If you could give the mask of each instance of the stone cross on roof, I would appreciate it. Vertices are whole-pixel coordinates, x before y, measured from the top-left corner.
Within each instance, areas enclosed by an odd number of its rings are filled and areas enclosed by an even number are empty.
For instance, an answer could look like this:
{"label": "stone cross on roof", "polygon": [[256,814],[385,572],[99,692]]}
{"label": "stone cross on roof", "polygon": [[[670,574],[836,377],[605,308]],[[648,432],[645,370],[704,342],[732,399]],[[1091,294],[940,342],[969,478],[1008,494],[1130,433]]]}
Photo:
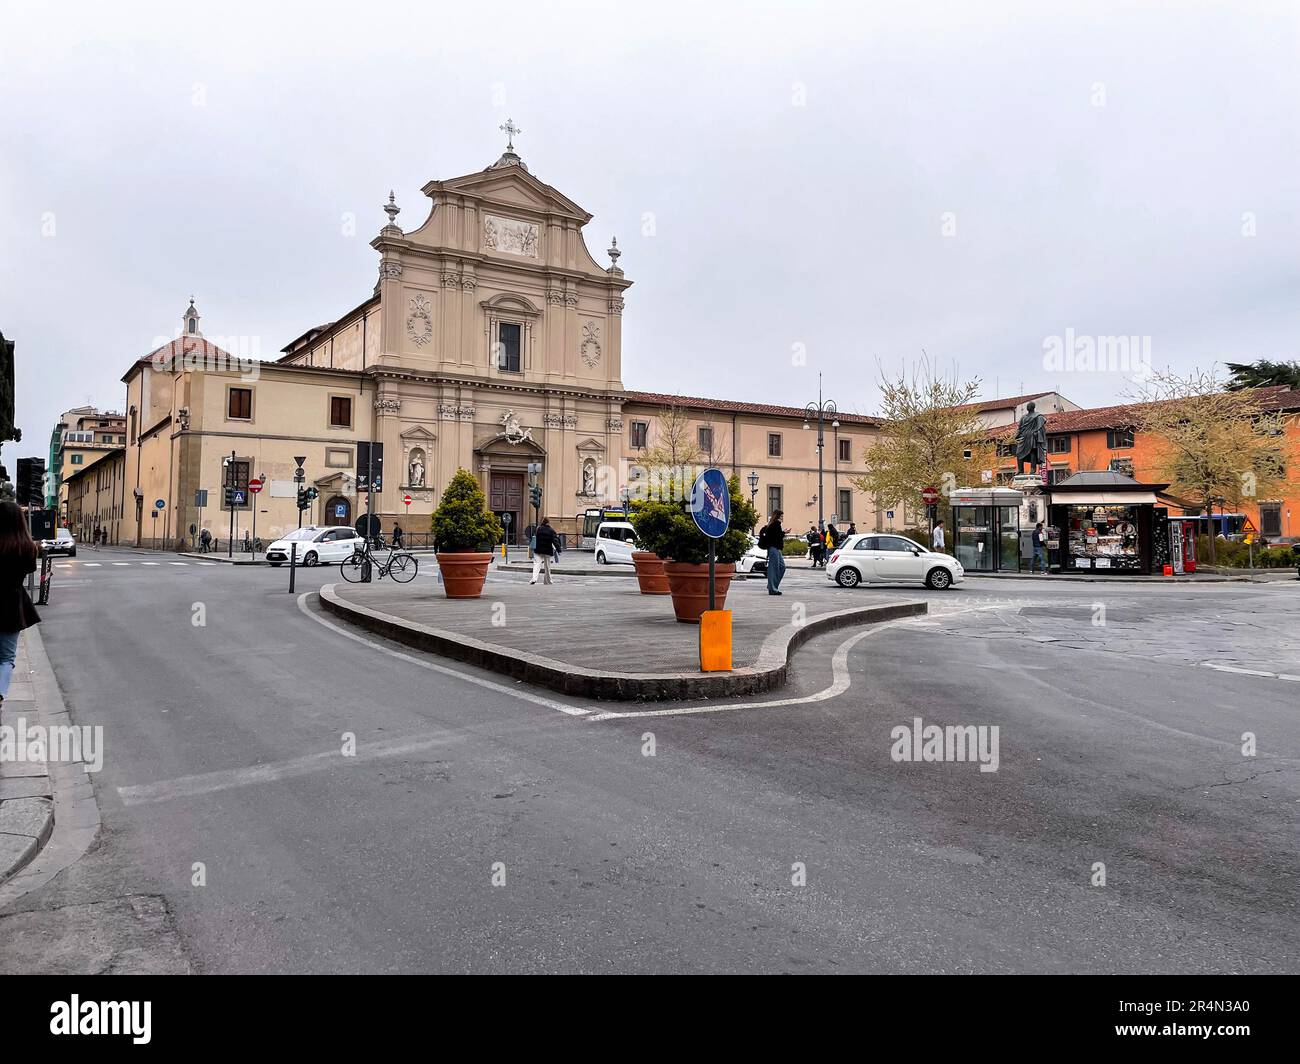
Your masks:
{"label": "stone cross on roof", "polygon": [[516,126],[511,118],[507,118],[507,122],[498,127],[501,131],[506,132],[508,137],[507,152],[513,152],[513,136],[524,132],[520,128]]}

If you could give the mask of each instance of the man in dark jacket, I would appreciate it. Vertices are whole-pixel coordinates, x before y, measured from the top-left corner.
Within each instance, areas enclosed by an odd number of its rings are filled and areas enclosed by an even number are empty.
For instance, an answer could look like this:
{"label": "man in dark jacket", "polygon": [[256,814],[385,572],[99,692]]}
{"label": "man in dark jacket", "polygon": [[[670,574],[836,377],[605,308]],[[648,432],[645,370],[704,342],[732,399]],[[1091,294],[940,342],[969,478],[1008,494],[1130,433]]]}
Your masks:
{"label": "man in dark jacket", "polygon": [[537,584],[539,574],[544,574],[544,583],[548,585],[552,583],[551,574],[551,565],[553,560],[560,553],[560,538],[551,526],[548,518],[544,518],[536,528],[532,578],[529,585]]}
{"label": "man in dark jacket", "polygon": [[809,546],[809,552],[811,560],[811,567],[816,568],[821,564],[822,554],[822,543],[821,536],[816,527],[810,524],[810,528],[806,536],[806,541]]}

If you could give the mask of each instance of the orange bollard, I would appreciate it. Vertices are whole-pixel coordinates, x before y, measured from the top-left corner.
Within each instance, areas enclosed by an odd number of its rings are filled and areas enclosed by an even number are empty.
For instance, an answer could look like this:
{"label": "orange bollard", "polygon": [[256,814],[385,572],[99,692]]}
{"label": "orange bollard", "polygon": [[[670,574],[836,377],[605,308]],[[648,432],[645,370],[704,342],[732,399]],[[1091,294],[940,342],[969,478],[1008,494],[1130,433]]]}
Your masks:
{"label": "orange bollard", "polygon": [[732,610],[706,610],[701,615],[699,628],[700,671],[732,671]]}

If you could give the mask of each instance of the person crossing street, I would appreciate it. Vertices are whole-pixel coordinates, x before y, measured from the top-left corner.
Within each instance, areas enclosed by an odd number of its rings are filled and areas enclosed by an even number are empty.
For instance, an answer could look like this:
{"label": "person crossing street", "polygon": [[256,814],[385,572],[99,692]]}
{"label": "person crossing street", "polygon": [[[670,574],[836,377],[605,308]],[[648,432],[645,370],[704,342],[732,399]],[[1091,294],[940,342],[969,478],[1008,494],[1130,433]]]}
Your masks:
{"label": "person crossing street", "polygon": [[534,550],[532,577],[529,585],[536,585],[539,575],[544,575],[544,584],[548,585],[552,584],[551,567],[560,550],[560,539],[550,524],[549,518],[544,518],[536,528]]}

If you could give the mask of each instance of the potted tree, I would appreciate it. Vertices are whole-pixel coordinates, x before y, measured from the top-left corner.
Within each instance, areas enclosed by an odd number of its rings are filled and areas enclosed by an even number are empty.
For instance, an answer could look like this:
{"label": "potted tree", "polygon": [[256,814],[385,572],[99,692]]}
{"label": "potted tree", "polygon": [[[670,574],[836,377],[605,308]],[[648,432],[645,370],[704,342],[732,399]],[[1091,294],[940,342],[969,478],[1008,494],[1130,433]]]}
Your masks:
{"label": "potted tree", "polygon": [[[630,552],[639,585],[640,593],[648,595],[668,595],[670,591],[664,568],[664,560],[652,551],[643,549]],[[646,504],[642,501],[632,502],[629,508],[629,520],[634,522],[634,515]]]}
{"label": "potted tree", "polygon": [[[696,526],[690,514],[688,498],[646,500],[636,507],[631,519],[642,547],[662,559],[677,621],[685,623],[698,623],[703,612],[708,609],[709,581],[708,563],[709,540]],[[750,547],[749,531],[758,520],[751,502],[741,493],[738,476],[729,478],[731,514],[727,533],[716,542],[715,587],[715,608],[724,607],[735,564]]]}
{"label": "potted tree", "polygon": [[447,598],[475,598],[480,597],[492,556],[492,547],[503,538],[503,530],[498,517],[486,509],[486,498],[474,475],[463,469],[459,469],[445,490],[440,503],[432,516],[431,527],[439,566]]}

